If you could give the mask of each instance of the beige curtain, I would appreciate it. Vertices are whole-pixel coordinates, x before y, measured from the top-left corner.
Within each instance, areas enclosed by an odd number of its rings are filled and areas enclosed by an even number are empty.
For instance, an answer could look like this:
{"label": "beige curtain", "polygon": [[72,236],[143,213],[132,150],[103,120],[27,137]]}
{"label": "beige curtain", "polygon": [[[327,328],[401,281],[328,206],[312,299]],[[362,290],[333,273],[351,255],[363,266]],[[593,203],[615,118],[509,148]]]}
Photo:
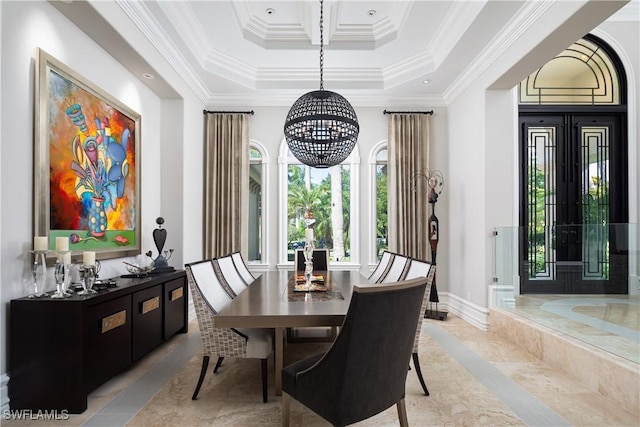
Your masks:
{"label": "beige curtain", "polygon": [[212,258],[239,251],[246,257],[248,245],[247,239],[248,225],[248,205],[249,145],[248,137],[249,133],[248,114],[205,113],[204,181],[204,258]]}
{"label": "beige curtain", "polygon": [[428,234],[428,225],[429,209],[426,180],[416,178],[416,174],[428,172],[429,166],[429,117],[425,114],[390,114],[388,124],[388,216],[389,228],[388,233],[390,250],[409,256],[425,260],[430,260],[430,248]]}

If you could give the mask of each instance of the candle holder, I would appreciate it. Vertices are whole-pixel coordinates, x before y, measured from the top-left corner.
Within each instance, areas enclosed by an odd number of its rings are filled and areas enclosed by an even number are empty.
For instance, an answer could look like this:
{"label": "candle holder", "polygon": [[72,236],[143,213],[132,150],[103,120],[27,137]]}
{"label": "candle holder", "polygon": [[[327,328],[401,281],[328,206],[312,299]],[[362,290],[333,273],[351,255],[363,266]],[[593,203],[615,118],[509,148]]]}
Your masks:
{"label": "candle holder", "polygon": [[72,276],[71,271],[72,264],[70,263],[64,263],[64,276],[62,284],[62,290],[65,295],[69,297],[73,295],[73,290],[71,286],[71,280]]}
{"label": "candle holder", "polygon": [[79,270],[80,276],[82,280],[83,291],[78,292],[78,295],[90,295],[98,292],[92,288],[97,276],[96,265],[83,265]]}
{"label": "candle holder", "polygon": [[32,269],[33,283],[34,290],[33,294],[29,295],[29,298],[38,298],[46,295],[44,290],[46,282],[46,253],[49,251],[43,250],[33,250],[28,252],[34,253],[34,261],[32,265]]}
{"label": "candle holder", "polygon": [[71,293],[68,292],[66,288],[66,284],[70,275],[70,264],[65,264],[64,260],[65,258],[65,254],[70,253],[67,251],[57,251],[58,255],[54,269],[54,276],[56,283],[56,291],[50,297],[56,299],[70,297]]}

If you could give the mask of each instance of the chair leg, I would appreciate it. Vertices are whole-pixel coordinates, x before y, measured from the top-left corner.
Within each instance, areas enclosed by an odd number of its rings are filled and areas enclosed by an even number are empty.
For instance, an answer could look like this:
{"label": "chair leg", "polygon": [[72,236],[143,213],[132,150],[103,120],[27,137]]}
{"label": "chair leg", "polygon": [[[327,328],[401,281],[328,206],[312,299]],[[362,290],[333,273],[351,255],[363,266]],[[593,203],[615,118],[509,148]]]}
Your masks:
{"label": "chair leg", "polygon": [[403,427],[409,427],[407,415],[406,410],[405,399],[403,398],[397,402],[397,408],[400,426]]}
{"label": "chair leg", "polygon": [[214,368],[213,372],[216,374],[223,361],[224,357],[219,357]]}
{"label": "chair leg", "polygon": [[267,378],[267,358],[263,358],[265,359],[261,359],[262,369],[262,383],[263,399],[263,403],[266,403],[268,399],[267,396],[268,395],[267,390],[268,383]]}
{"label": "chair leg", "polygon": [[201,371],[198,382],[196,388],[192,397],[192,400],[196,400],[200,389],[206,375],[207,370],[209,362],[209,356],[203,356],[202,366]]}
{"label": "chair leg", "polygon": [[290,404],[291,398],[287,393],[283,392],[282,393],[282,408],[281,412],[282,420],[282,426],[285,427],[289,427],[290,417]]}
{"label": "chair leg", "polygon": [[416,372],[421,385],[426,396],[429,396],[429,392],[424,381],[421,371],[419,361],[418,354],[417,352],[412,354],[412,356]]}

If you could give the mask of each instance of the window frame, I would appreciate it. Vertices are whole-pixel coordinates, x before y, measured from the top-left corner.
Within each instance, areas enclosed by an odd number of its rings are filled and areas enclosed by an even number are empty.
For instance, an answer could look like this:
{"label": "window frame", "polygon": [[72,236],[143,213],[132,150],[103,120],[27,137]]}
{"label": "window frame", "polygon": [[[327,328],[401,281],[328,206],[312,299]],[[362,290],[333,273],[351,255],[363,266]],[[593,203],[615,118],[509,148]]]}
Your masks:
{"label": "window frame", "polygon": [[[287,212],[288,190],[288,168],[290,164],[302,165],[302,163],[293,156],[289,157],[289,148],[284,137],[280,142],[278,161],[278,246],[277,254],[278,260],[277,270],[293,270],[294,262],[287,260],[287,224],[288,216]],[[358,270],[360,266],[360,226],[356,224],[354,213],[359,212],[360,202],[359,192],[360,186],[360,166],[359,147],[357,143],[350,155],[341,165],[350,165],[350,212],[352,212],[352,221],[350,221],[350,261],[331,261],[331,270]]]}
{"label": "window frame", "polygon": [[377,254],[377,211],[376,207],[377,199],[377,168],[378,164],[377,157],[380,152],[387,149],[387,171],[388,169],[388,140],[385,139],[375,144],[370,153],[369,160],[370,177],[369,182],[370,189],[369,193],[370,197],[369,230],[370,234],[369,241],[369,272],[373,272],[378,263]]}
{"label": "window frame", "polygon": [[268,179],[269,175],[269,158],[268,153],[263,144],[256,140],[250,138],[249,145],[249,150],[254,149],[259,152],[261,156],[260,161],[252,160],[249,154],[249,165],[256,164],[261,164],[261,175],[262,179],[261,188],[261,204],[262,208],[261,215],[262,240],[260,249],[261,253],[261,260],[246,261],[251,270],[260,271],[264,271],[268,270],[269,264],[269,248],[268,244],[270,237],[269,229],[268,225],[269,223],[268,219],[270,210],[268,193],[269,191]]}

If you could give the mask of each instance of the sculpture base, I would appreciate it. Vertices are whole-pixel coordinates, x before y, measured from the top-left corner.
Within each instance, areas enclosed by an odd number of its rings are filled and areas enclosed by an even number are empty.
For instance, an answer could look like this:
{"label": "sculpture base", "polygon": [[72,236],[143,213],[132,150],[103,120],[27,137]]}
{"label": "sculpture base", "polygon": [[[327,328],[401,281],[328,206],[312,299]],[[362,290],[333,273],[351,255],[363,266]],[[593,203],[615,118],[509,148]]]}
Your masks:
{"label": "sculpture base", "polygon": [[427,309],[425,312],[424,318],[428,318],[433,319],[444,321],[446,319],[448,312],[444,311],[432,310]]}
{"label": "sculpture base", "polygon": [[149,273],[151,275],[158,275],[176,271],[175,270],[175,268],[170,266],[168,266],[164,267],[156,268]]}

